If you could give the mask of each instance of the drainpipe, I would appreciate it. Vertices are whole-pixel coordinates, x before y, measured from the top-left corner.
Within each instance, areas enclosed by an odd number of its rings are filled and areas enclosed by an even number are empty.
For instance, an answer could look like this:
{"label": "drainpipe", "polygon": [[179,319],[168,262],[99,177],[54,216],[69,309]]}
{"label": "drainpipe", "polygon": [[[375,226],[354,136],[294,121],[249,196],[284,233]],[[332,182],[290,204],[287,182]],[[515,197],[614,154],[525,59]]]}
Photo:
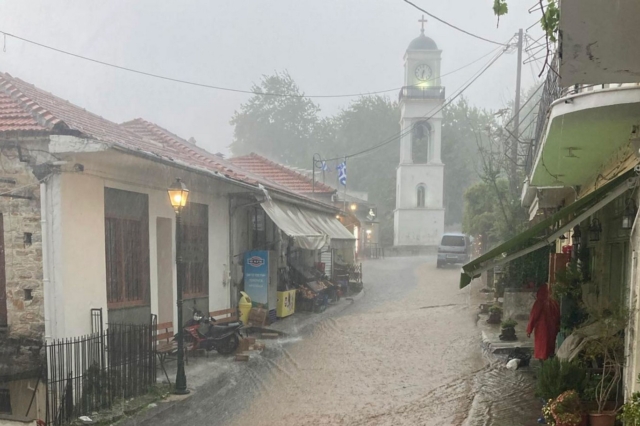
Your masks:
{"label": "drainpipe", "polygon": [[42,267],[43,277],[42,281],[44,298],[45,341],[50,341],[52,337],[52,326],[51,317],[55,318],[55,293],[51,283],[49,271],[49,263],[50,259],[49,254],[50,240],[49,242],[48,205],[49,198],[48,194],[47,177],[40,182],[40,203],[41,225]]}
{"label": "drainpipe", "polygon": [[233,263],[234,243],[233,239],[234,237],[233,229],[234,225],[233,214],[235,210],[233,205],[234,203],[235,197],[229,196],[228,210],[229,220],[228,218],[229,238],[229,251],[228,255],[229,275],[228,274],[229,281],[228,285],[230,290],[230,307],[237,306],[237,290],[232,279],[231,278],[233,274],[234,267]]}

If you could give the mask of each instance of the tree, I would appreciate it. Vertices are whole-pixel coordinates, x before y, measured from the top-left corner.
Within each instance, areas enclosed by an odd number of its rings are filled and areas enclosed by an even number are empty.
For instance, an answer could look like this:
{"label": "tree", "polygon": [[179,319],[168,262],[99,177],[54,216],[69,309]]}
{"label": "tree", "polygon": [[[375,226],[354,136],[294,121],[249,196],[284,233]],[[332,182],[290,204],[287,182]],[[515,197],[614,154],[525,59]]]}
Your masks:
{"label": "tree", "polygon": [[[334,158],[361,151],[398,135],[400,130],[399,125],[400,113],[398,104],[386,97],[376,96],[358,98],[329,122],[335,131],[333,143],[328,141],[319,151],[326,158]],[[395,207],[396,179],[396,168],[399,162],[399,144],[396,140],[380,148],[347,160],[348,180],[347,189],[365,191],[369,194],[369,200],[378,207],[378,219],[380,223],[381,242],[386,245],[393,244],[393,211]]]}
{"label": "tree", "polygon": [[300,166],[304,166],[309,163],[313,153],[312,145],[315,132],[320,122],[318,115],[320,108],[302,93],[290,75],[286,71],[270,76],[263,76],[260,85],[253,85],[252,91],[266,93],[292,95],[289,97],[261,95],[254,95],[235,112],[230,122],[234,127],[234,139],[231,145],[232,155],[243,155],[252,152],[256,152],[282,163]]}
{"label": "tree", "polygon": [[464,208],[464,192],[472,185],[480,179],[477,172],[478,160],[477,132],[481,129],[485,129],[489,126],[496,126],[495,117],[487,111],[469,105],[465,98],[461,97],[456,103],[448,105],[443,111],[442,130],[442,160],[445,165],[444,172],[444,190],[445,224],[450,225],[462,223]]}

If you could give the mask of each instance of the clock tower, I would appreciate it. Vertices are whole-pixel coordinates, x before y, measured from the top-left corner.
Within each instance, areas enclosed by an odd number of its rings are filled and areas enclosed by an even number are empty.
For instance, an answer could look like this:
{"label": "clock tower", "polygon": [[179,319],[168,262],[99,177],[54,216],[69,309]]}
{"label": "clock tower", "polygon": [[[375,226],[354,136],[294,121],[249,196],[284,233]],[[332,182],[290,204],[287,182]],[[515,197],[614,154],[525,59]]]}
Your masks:
{"label": "clock tower", "polygon": [[441,52],[433,40],[424,34],[424,25],[426,21],[423,16],[421,34],[410,43],[404,57],[404,86],[400,93],[399,103],[401,110],[400,163],[397,170],[396,205],[394,212],[394,246],[437,246],[444,231],[443,185],[444,165],[441,160],[441,133],[442,109],[445,98],[445,89],[441,86],[440,75]]}

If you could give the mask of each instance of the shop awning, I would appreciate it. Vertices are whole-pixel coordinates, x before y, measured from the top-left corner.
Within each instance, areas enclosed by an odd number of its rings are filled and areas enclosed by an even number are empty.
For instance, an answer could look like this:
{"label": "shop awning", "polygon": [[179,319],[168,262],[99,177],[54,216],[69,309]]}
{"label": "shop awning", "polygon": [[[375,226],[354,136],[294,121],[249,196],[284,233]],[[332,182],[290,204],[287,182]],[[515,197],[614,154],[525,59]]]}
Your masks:
{"label": "shop awning", "polygon": [[301,209],[302,213],[314,229],[328,236],[330,240],[330,246],[333,248],[342,248],[350,246],[355,247],[355,243],[356,237],[335,218],[324,214],[318,213],[305,209]]}
{"label": "shop awning", "polygon": [[261,205],[267,214],[280,230],[289,236],[293,238],[295,246],[303,249],[314,250],[320,249],[328,244],[328,237],[311,226],[297,206],[292,205],[276,201],[271,200],[261,203]]}
{"label": "shop awning", "polygon": [[[460,281],[460,288],[464,288],[475,278],[479,277],[482,272],[511,261],[555,242],[555,240],[572,228],[592,215],[636,184],[637,178],[629,178],[627,173],[559,211],[550,217],[542,221],[516,236],[463,266]],[[565,223],[554,230],[549,230],[561,221]]]}

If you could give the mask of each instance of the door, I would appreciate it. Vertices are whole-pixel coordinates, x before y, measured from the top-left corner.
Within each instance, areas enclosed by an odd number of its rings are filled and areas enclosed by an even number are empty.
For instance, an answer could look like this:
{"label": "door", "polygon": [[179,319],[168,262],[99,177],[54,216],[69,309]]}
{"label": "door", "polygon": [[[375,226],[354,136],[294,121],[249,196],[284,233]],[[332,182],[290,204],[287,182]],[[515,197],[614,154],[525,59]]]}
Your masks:
{"label": "door", "polygon": [[612,302],[621,304],[625,303],[625,291],[627,288],[627,270],[629,250],[629,246],[628,242],[617,242],[609,245],[609,251],[610,255],[609,262],[609,275],[608,286],[603,293]]}
{"label": "door", "polygon": [[5,261],[4,227],[3,224],[3,216],[4,215],[0,214],[0,327],[4,327],[8,325],[7,318],[7,307],[6,284]]}
{"label": "door", "polygon": [[156,228],[157,258],[158,305],[158,323],[173,322],[173,308],[174,304],[173,300],[173,270],[174,260],[172,254],[172,223],[171,219],[165,218],[157,218]]}

